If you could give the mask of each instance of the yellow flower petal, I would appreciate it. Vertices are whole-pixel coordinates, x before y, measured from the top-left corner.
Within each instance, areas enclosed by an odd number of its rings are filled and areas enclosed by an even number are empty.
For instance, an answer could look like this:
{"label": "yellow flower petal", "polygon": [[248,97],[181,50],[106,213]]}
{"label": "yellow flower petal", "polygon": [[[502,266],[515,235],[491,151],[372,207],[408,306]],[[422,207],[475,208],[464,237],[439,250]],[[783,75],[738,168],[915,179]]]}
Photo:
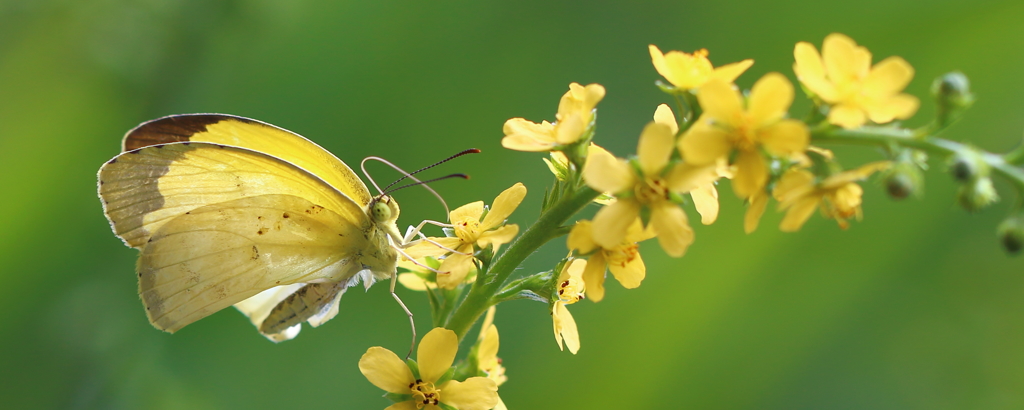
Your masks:
{"label": "yellow flower petal", "polygon": [[[639,252],[632,259],[628,260],[623,264],[617,264],[613,263],[608,265],[609,269],[618,282],[625,288],[632,289],[639,287],[642,281],[645,277],[646,270],[645,265]],[[588,295],[589,293],[589,282],[588,284]]]}
{"label": "yellow flower petal", "polygon": [[391,351],[381,347],[370,347],[359,361],[359,369],[371,383],[385,391],[402,394],[408,393],[410,383],[416,380],[406,363]]}
{"label": "yellow flower petal", "polygon": [[[386,410],[418,410],[417,405],[414,401],[408,400],[410,401],[405,401],[392,404],[392,405],[384,409]],[[429,407],[436,407],[431,405],[428,407],[423,407],[429,409]]]}
{"label": "yellow flower petal", "polygon": [[862,180],[867,178],[872,174],[879,171],[887,169],[892,165],[892,161],[877,161],[854,169],[835,174],[825,179],[821,184],[821,188],[826,189],[835,189],[851,182]]}
{"label": "yellow flower petal", "polygon": [[519,206],[526,194],[527,190],[522,183],[517,183],[504,191],[496,197],[490,209],[481,224],[481,229],[490,229],[499,225]]}
{"label": "yellow flower petal", "polygon": [[568,91],[564,94],[559,103],[558,114],[559,121],[563,121],[567,116],[573,113],[577,113],[582,115],[584,120],[584,125],[589,122],[590,114],[593,109],[603,98],[606,92],[605,88],[599,84],[590,84],[583,86],[577,83],[571,83]]}
{"label": "yellow flower petal", "polygon": [[784,232],[794,232],[800,229],[813,213],[817,207],[820,198],[816,196],[807,196],[799,199],[790,207],[789,207],[785,216],[780,224],[780,230]]}
{"label": "yellow flower petal", "polygon": [[666,104],[660,104],[657,108],[653,118],[656,123],[663,124],[670,128],[672,135],[678,134],[679,128],[675,116],[670,107]]}
{"label": "yellow flower petal", "polygon": [[618,193],[632,188],[635,182],[635,176],[629,165],[624,161],[617,159],[604,149],[590,149],[583,171],[583,177],[588,186],[600,192]]}
{"label": "yellow flower petal", "polygon": [[652,44],[653,45],[649,45],[649,52],[652,59],[652,63],[658,73],[667,79],[672,84],[670,77],[672,75],[671,71],[667,65],[664,55],[660,49],[656,46]]}
{"label": "yellow flower petal", "polygon": [[[454,331],[438,327],[431,330],[421,340],[417,352],[417,362],[419,366],[420,377],[424,382],[435,383],[451,367],[458,350],[458,339]],[[408,390],[408,381],[404,387]]]}
{"label": "yellow flower petal", "polygon": [[718,192],[714,184],[706,184],[690,191],[691,198],[697,211],[701,216],[701,222],[705,225],[710,225],[716,221],[719,211]]}
{"label": "yellow flower petal", "polygon": [[747,151],[740,151],[736,159],[736,172],[732,182],[733,189],[737,196],[741,198],[748,198],[758,191],[763,189],[767,182],[769,175],[766,162],[760,152],[756,150],[751,150]]}
{"label": "yellow flower petal", "polygon": [[750,59],[746,59],[739,62],[727,64],[714,69],[713,73],[711,74],[711,78],[718,79],[728,83],[732,83],[742,74],[753,65],[754,60]]}
{"label": "yellow flower petal", "polygon": [[490,245],[494,247],[494,251],[496,251],[500,245],[511,242],[518,233],[519,229],[517,224],[509,224],[497,229],[485,232],[481,234],[477,242],[477,245],[484,248]]}
{"label": "yellow flower petal", "polygon": [[751,121],[755,128],[772,124],[784,117],[793,101],[794,93],[793,86],[782,74],[774,72],[767,74],[755,83],[751,91],[748,104],[748,113]]}
{"label": "yellow flower petal", "polygon": [[430,288],[436,287],[436,285],[428,282],[415,273],[402,273],[398,275],[397,279],[405,288],[415,291],[424,291]]}
{"label": "yellow flower petal", "polygon": [[694,239],[694,234],[688,223],[685,212],[675,204],[667,201],[663,201],[652,206],[650,223],[653,227],[658,236],[659,243],[667,254],[674,257],[681,257]]}
{"label": "yellow flower petal", "polygon": [[907,94],[899,94],[886,99],[884,102],[869,108],[869,114],[871,121],[882,125],[895,119],[905,119],[909,118],[915,114],[919,107],[919,101],[917,97]]}
{"label": "yellow flower petal", "polygon": [[567,245],[570,250],[577,250],[584,255],[594,251],[598,246],[592,237],[593,233],[591,220],[581,220],[576,223],[570,232],[567,239]]}
{"label": "yellow flower petal", "polygon": [[502,140],[503,147],[514,150],[535,152],[548,151],[555,146],[554,133],[554,126],[546,121],[539,124],[531,122],[522,118],[513,118],[506,121],[503,127],[505,136]]}
{"label": "yellow flower petal", "polygon": [[822,49],[822,54],[824,65],[830,79],[835,83],[839,84],[846,83],[857,78],[858,71],[856,65],[859,58],[857,54],[857,45],[851,38],[839,33],[832,33],[825,38]]}
{"label": "yellow flower petal", "polygon": [[559,145],[567,145],[578,141],[586,129],[590,118],[590,114],[576,113],[574,112],[559,120],[555,127],[555,142]]}
{"label": "yellow flower petal", "polygon": [[495,407],[498,402],[497,386],[493,380],[485,377],[470,377],[464,382],[453,380],[446,383],[440,387],[441,393],[441,402],[454,407],[459,410],[489,410]]}
{"label": "yellow flower petal", "polygon": [[710,125],[706,117],[702,117],[679,139],[678,148],[686,162],[695,165],[713,164],[719,159],[728,155],[733,148],[729,138],[729,134],[718,128]]}
{"label": "yellow flower petal", "polygon": [[481,200],[476,202],[470,203],[457,208],[450,213],[450,218],[453,223],[464,221],[469,221],[478,222],[484,210],[484,204]]}
{"label": "yellow flower petal", "polygon": [[481,334],[483,335],[477,351],[479,363],[479,368],[484,369],[492,369],[498,365],[497,356],[500,345],[499,334],[496,326],[489,324]]}
{"label": "yellow flower petal", "polygon": [[790,206],[790,203],[803,196],[807,195],[814,187],[815,176],[809,171],[801,169],[791,169],[782,175],[773,192],[774,197],[780,202],[780,208],[784,209]]}
{"label": "yellow flower petal", "polygon": [[755,231],[764,212],[765,212],[768,201],[768,196],[762,191],[757,193],[756,193],[750,198],[747,210],[744,217],[744,227],[745,233],[749,234]]}
{"label": "yellow flower petal", "polygon": [[913,67],[903,59],[899,57],[894,56],[886,59],[880,62],[874,66],[864,80],[863,85],[863,94],[876,98],[883,97],[887,97],[901,92],[909,83],[913,77],[914,73]]}
{"label": "yellow flower petal", "polygon": [[717,123],[721,123],[732,127],[738,126],[743,112],[742,98],[738,92],[732,88],[731,84],[713,78],[702,86],[697,96],[701,107],[704,111],[704,115],[712,119]]}
{"label": "yellow flower petal", "polygon": [[776,156],[790,156],[796,154],[801,153],[807,149],[810,139],[810,135],[805,124],[801,121],[790,119],[784,119],[759,130],[758,137],[760,141],[768,152]]}
{"label": "yellow flower petal", "polygon": [[700,187],[710,185],[719,178],[718,168],[717,164],[713,164],[696,166],[684,163],[676,165],[668,174],[665,182],[670,191],[680,193],[690,192]]}
{"label": "yellow flower petal", "polygon": [[603,252],[597,252],[588,260],[582,276],[583,280],[586,285],[586,296],[594,302],[598,302],[603,299],[605,292],[604,285],[605,277],[606,263]]}
{"label": "yellow flower petal", "polygon": [[646,125],[639,138],[638,149],[638,159],[642,170],[645,176],[655,176],[659,175],[668,162],[675,142],[675,137],[668,126],[655,122],[651,122]]}
{"label": "yellow flower petal", "polygon": [[859,127],[865,123],[867,119],[865,113],[859,108],[849,104],[842,103],[832,107],[829,113],[828,118],[829,122],[847,129],[851,129]]}
{"label": "yellow flower petal", "polygon": [[580,343],[577,326],[572,316],[563,302],[556,302],[553,309],[553,324],[556,341],[561,351],[563,348],[563,340],[565,348],[567,346],[572,354],[576,354],[580,347]]}
{"label": "yellow flower petal", "polygon": [[618,246],[623,240],[629,227],[639,214],[640,207],[639,203],[634,200],[628,199],[622,199],[602,208],[598,211],[593,220],[593,240],[603,248],[608,249]]}
{"label": "yellow flower petal", "polygon": [[[437,285],[442,288],[447,289],[453,289],[462,284],[469,271],[475,267],[473,263],[473,256],[469,254],[453,253],[444,259],[438,269],[439,272],[436,277]],[[473,251],[471,244],[458,249],[461,252],[470,253]]]}
{"label": "yellow flower petal", "polygon": [[794,52],[795,62],[794,67],[794,71],[800,81],[809,89],[827,102],[834,102],[836,98],[836,91],[834,85],[827,80],[825,71],[821,57],[815,47],[809,43],[805,42],[799,42],[795,47]]}

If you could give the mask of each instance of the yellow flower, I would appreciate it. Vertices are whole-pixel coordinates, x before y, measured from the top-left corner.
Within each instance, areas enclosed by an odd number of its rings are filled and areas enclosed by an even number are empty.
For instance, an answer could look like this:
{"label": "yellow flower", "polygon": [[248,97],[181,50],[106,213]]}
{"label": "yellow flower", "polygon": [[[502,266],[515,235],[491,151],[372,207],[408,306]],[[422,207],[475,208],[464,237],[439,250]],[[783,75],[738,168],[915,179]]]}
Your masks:
{"label": "yellow flower", "polygon": [[824,216],[836,219],[842,229],[846,229],[849,225],[846,219],[852,217],[861,218],[861,198],[863,190],[855,181],[863,180],[875,172],[889,167],[891,163],[887,161],[883,161],[868,164],[856,169],[837,173],[816,184],[814,174],[802,169],[792,169],[784,174],[776,186],[773,194],[780,203],[778,209],[788,211],[780,225],[780,230],[787,232],[798,231],[819,205]]}
{"label": "yellow flower", "polygon": [[[496,252],[500,245],[510,242],[518,232],[518,226],[514,224],[504,225],[506,219],[522,201],[527,191],[523,183],[517,183],[497,196],[485,217],[484,214],[485,208],[482,201],[473,202],[451,211],[450,218],[455,237],[431,237],[432,241],[446,248],[457,251],[446,256],[438,268],[437,283],[442,289],[453,289],[461,283],[474,266],[473,259],[476,247],[485,248],[491,244]],[[414,247],[419,248],[433,246],[434,253],[445,253],[444,249],[438,248],[428,242]]]}
{"label": "yellow flower", "polygon": [[586,295],[595,302],[602,300],[605,292],[604,288],[605,272],[607,268],[623,287],[630,289],[638,287],[644,278],[646,272],[645,265],[640,255],[638,242],[644,241],[654,236],[651,232],[644,230],[638,217],[629,227],[623,241],[616,247],[606,248],[602,247],[593,240],[593,227],[591,221],[584,220],[578,221],[568,235],[567,244],[570,250],[578,250],[583,254],[594,253],[590,256],[582,276],[586,285]]}
{"label": "yellow flower", "polygon": [[386,410],[440,409],[441,404],[461,410],[491,410],[498,402],[497,386],[494,381],[484,377],[471,377],[463,382],[452,380],[440,380],[450,368],[458,350],[458,339],[453,331],[441,328],[435,328],[423,337],[417,351],[419,377],[416,376],[406,363],[390,350],[380,347],[371,347],[359,360],[359,369],[371,383],[387,392],[407,397],[409,399],[389,406]]}
{"label": "yellow flower", "polygon": [[666,253],[675,257],[682,256],[695,237],[685,214],[677,204],[674,196],[691,191],[717,178],[714,164],[703,166],[669,163],[675,139],[669,126],[652,121],[644,129],[639,139],[638,156],[635,167],[625,160],[618,159],[605,151],[591,150],[583,171],[584,181],[596,191],[612,193],[617,200],[598,211],[593,221],[594,241],[605,249],[615,248],[622,243],[630,226],[639,217],[641,206],[650,209],[650,219],[645,229],[652,229]]}
{"label": "yellow flower", "polygon": [[593,111],[596,106],[605,95],[605,88],[599,84],[590,84],[584,87],[576,83],[570,83],[570,89],[561,99],[556,117],[556,123],[544,121],[538,124],[521,118],[513,118],[506,121],[503,128],[505,136],[502,141],[503,146],[510,149],[521,151],[539,152],[557,150],[564,146],[578,141],[593,120]]}
{"label": "yellow flower", "polygon": [[557,298],[552,305],[552,314],[555,339],[561,350],[563,345],[569,349],[572,354],[576,354],[580,347],[580,341],[576,324],[566,305],[575,303],[584,298],[586,287],[582,276],[587,264],[586,260],[574,259],[563,267],[558,279],[557,292]]}
{"label": "yellow flower", "polygon": [[901,93],[914,75],[914,69],[901,57],[890,57],[871,67],[871,53],[843,34],[833,33],[824,39],[821,56],[812,44],[805,42],[797,43],[794,50],[795,63],[794,70],[799,80],[811,91],[831,106],[828,118],[829,122],[848,129],[858,127],[869,121],[880,124],[897,119],[907,119],[915,114],[919,106],[919,100],[914,96]]}
{"label": "yellow flower", "polygon": [[[500,386],[507,381],[507,376],[505,376],[505,368],[502,364],[502,360],[496,356],[500,345],[498,331],[496,327],[493,323],[496,307],[492,305],[488,310],[484,320],[478,340],[478,344],[476,350],[478,369],[483,372],[488,378],[495,382],[496,386]],[[498,403],[493,410],[504,410],[507,408],[499,396]]]}
{"label": "yellow flower", "polygon": [[[435,272],[420,265],[425,265],[436,270],[444,259],[438,260],[431,256],[427,256],[422,258],[417,258],[418,264],[402,257],[398,262],[398,266],[407,270],[406,272],[399,273],[397,279],[403,286],[411,290],[418,291],[424,291],[437,288],[437,284],[432,280],[432,276]],[[472,283],[475,279],[475,267],[464,277],[464,283]],[[426,243],[426,245],[436,249],[436,246]],[[414,246],[420,246],[419,244]]]}
{"label": "yellow flower", "polygon": [[744,218],[744,227],[745,233],[749,234],[755,231],[759,224],[760,219],[765,211],[768,203],[769,197],[762,189],[761,191],[757,191],[747,200],[748,206]]}
{"label": "yellow flower", "polygon": [[[726,159],[722,158],[717,163],[716,171],[717,178],[700,185],[689,192],[692,200],[696,209],[701,216],[703,225],[710,225],[716,220],[719,212],[718,192],[714,182],[719,178],[732,178],[732,173]],[[654,117],[654,122],[669,126],[673,135],[678,134],[679,128],[675,116],[670,107],[666,104],[660,104],[656,110]]]}
{"label": "yellow flower", "polygon": [[664,55],[659,48],[654,45],[649,45],[649,50],[654,67],[661,75],[678,89],[685,90],[699,88],[712,78],[719,79],[730,84],[753,64],[753,60],[749,59],[715,68],[707,58],[708,53],[707,49],[700,49],[691,54],[673,50]]}
{"label": "yellow flower", "polygon": [[748,199],[765,186],[769,178],[768,165],[761,151],[763,149],[772,155],[789,157],[804,151],[809,143],[809,134],[803,122],[784,118],[793,100],[793,87],[785,77],[778,73],[769,73],[756,82],[752,90],[745,110],[742,95],[727,83],[717,80],[710,81],[702,88],[697,96],[704,113],[680,140],[679,147],[685,160],[695,165],[711,164],[727,156],[734,150],[738,151],[734,164],[736,168],[732,186],[738,197]]}

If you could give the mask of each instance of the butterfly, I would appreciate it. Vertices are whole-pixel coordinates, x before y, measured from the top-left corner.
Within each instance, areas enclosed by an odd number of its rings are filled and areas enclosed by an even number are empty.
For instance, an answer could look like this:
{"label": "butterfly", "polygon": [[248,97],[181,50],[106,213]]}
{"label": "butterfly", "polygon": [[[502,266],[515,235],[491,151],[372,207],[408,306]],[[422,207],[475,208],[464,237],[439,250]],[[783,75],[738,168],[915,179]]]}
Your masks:
{"label": "butterfly", "polygon": [[411,235],[401,236],[396,222],[401,210],[395,200],[384,193],[373,197],[352,169],[332,154],[299,134],[253,119],[221,114],[189,114],[164,117],[143,123],[125,134],[122,153],[105,163],[98,172],[98,193],[113,231],[127,246],[140,250],[137,266],[139,293],[151,324],[170,333],[231,305],[244,313],[264,336],[276,342],[296,337],[304,321],[316,327],[338,314],[338,303],[346,289],[361,282],[368,288],[376,280],[394,277],[401,247]]}

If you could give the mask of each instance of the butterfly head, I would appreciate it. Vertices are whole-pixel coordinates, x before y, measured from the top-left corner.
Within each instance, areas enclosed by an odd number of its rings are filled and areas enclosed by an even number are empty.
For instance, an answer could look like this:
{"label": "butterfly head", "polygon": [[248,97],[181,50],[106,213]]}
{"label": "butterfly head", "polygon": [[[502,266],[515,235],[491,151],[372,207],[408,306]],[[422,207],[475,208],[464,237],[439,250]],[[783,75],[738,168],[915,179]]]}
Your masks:
{"label": "butterfly head", "polygon": [[394,239],[400,241],[402,237],[397,227],[397,219],[400,213],[399,206],[394,198],[388,195],[381,195],[374,198],[370,203],[367,211],[373,223],[385,231],[390,236]]}

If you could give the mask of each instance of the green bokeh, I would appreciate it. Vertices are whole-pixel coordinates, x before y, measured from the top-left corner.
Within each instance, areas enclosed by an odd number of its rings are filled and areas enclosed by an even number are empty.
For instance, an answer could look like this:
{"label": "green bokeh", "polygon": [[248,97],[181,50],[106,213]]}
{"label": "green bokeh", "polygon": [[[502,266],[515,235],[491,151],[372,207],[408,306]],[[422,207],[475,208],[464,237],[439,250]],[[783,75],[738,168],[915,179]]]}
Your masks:
{"label": "green bokeh", "polygon": [[[900,54],[918,70],[908,91],[926,98],[913,126],[923,124],[934,112],[926,97],[931,78],[957,68],[971,77],[979,102],[946,136],[999,152],[1012,148],[1024,129],[1024,4],[1018,0],[817,2],[813,1],[621,2],[402,2],[97,0],[0,0],[0,311],[0,408],[384,408],[388,402],[359,373],[355,363],[367,347],[378,345],[401,351],[409,337],[404,316],[382,286],[346,295],[338,318],[279,346],[262,339],[239,313],[227,309],[171,335],[150,327],[138,300],[133,270],[135,254],[111,234],[95,194],[95,170],[117,152],[120,136],[139,122],[177,112],[226,112],[260,119],[307,135],[352,165],[364,156],[379,155],[412,169],[471,146],[485,152],[445,166],[445,172],[467,172],[473,179],[435,184],[452,205],[490,198],[519,180],[531,191],[511,222],[529,224],[550,176],[537,155],[501,149],[501,124],[508,118],[550,119],[569,81],[605,85],[597,141],[622,156],[633,152],[639,131],[665,96],[658,91],[646,47],[653,43],[665,50],[709,49],[717,65],[752,57],[757,63],[737,82],[747,88],[762,74],[777,70],[792,78],[792,46],[803,39],[819,45],[828,32],[845,32],[880,58]],[[933,162],[924,199],[893,203],[876,184],[866,184],[864,220],[843,233],[833,222],[814,217],[797,235],[777,232],[778,214],[769,213],[755,235],[742,234],[742,205],[726,189],[719,223],[696,227],[697,241],[683,259],[668,259],[653,242],[642,246],[649,273],[640,289],[627,291],[612,283],[606,301],[572,305],[584,346],[577,356],[556,349],[545,305],[524,301],[502,304],[497,317],[509,379],[500,392],[512,409],[557,408],[828,409],[1024,409],[1024,280],[1021,260],[1003,255],[993,231],[1018,198],[1004,188],[1004,202],[973,216],[957,209],[943,163]],[[404,223],[443,218],[441,207],[424,192],[409,190],[400,194]],[[565,250],[558,240],[531,258],[526,269],[547,269]],[[423,295],[400,292],[419,315],[421,335],[429,328]],[[847,166],[879,158],[871,149],[840,149]],[[373,168],[382,180],[394,176],[382,167]],[[798,99],[794,113],[808,106]]]}

